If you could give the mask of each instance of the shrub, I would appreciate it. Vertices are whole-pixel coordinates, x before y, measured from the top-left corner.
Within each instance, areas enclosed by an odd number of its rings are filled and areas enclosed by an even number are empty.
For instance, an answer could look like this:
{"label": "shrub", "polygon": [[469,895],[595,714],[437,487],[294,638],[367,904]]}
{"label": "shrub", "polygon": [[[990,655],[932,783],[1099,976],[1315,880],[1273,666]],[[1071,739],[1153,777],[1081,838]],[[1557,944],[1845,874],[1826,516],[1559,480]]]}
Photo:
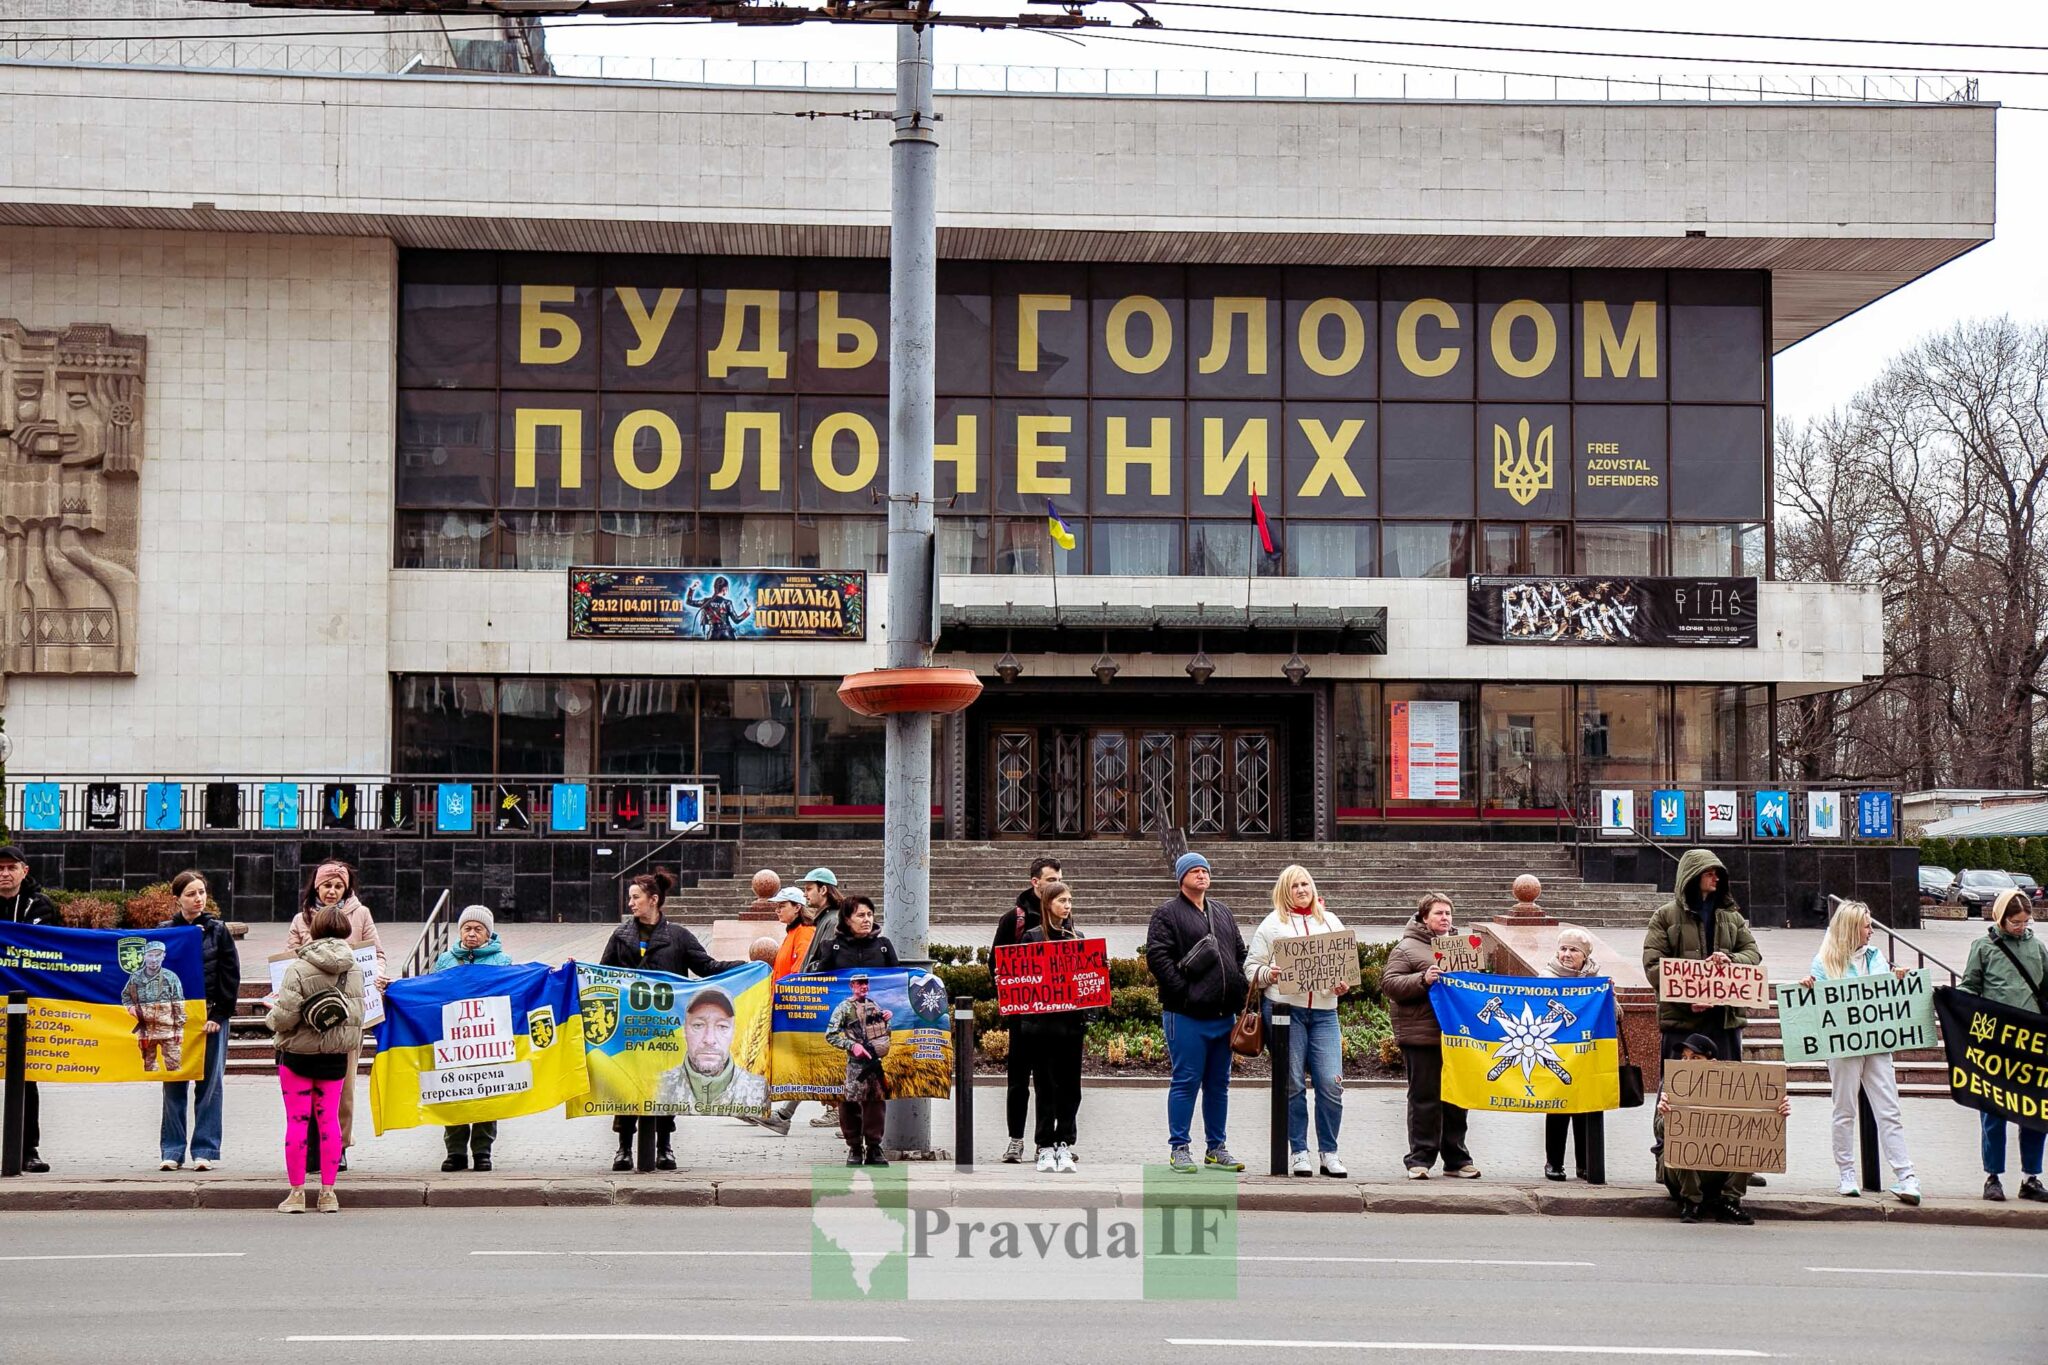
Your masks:
{"label": "shrub", "polygon": [[63,925],[67,927],[109,930],[118,927],[123,908],[119,901],[112,898],[91,893],[65,893],[60,901],[54,893],[52,898],[58,905]]}
{"label": "shrub", "polygon": [[1132,958],[1112,958],[1107,962],[1112,990],[1130,987],[1156,987],[1145,958],[1140,956]]}
{"label": "shrub", "polygon": [[1007,1030],[996,1029],[983,1034],[978,1045],[981,1054],[992,1061],[1001,1062],[1006,1060],[1009,1049],[1010,1036]]}
{"label": "shrub", "polygon": [[1105,1061],[1112,1066],[1123,1066],[1128,1059],[1129,1051],[1126,1039],[1118,1035],[1108,1040],[1104,1052]]}
{"label": "shrub", "polygon": [[1162,1018],[1160,1001],[1156,989],[1149,986],[1130,986],[1112,990],[1108,1016],[1112,1020],[1159,1024]]}
{"label": "shrub", "polygon": [[956,999],[963,996],[970,996],[978,1001],[994,999],[995,991],[992,972],[988,967],[975,964],[935,965],[933,971],[946,985],[949,998]]}
{"label": "shrub", "polygon": [[995,1002],[990,1000],[977,1000],[973,1006],[976,1037],[980,1038],[990,1031],[997,1028],[999,1015]]}
{"label": "shrub", "polygon": [[1385,964],[1395,944],[1389,943],[1362,944],[1359,949],[1361,980],[1360,988],[1346,997],[1378,1002],[1384,1000],[1382,981]]}
{"label": "shrub", "polygon": [[165,925],[176,913],[177,902],[167,882],[148,885],[127,899],[120,927],[135,929],[153,929]]}
{"label": "shrub", "polygon": [[934,965],[951,965],[959,962],[964,958],[971,958],[972,949],[961,945],[934,944],[928,945],[928,956]]}
{"label": "shrub", "polygon": [[1390,1035],[1379,1041],[1378,1048],[1379,1061],[1384,1068],[1395,1071],[1401,1071],[1405,1069],[1398,1042]]}
{"label": "shrub", "polygon": [[1164,1059],[1166,1052],[1163,1033],[1146,1033],[1133,1035],[1129,1041],[1130,1050],[1138,1061],[1148,1064],[1156,1063]]}

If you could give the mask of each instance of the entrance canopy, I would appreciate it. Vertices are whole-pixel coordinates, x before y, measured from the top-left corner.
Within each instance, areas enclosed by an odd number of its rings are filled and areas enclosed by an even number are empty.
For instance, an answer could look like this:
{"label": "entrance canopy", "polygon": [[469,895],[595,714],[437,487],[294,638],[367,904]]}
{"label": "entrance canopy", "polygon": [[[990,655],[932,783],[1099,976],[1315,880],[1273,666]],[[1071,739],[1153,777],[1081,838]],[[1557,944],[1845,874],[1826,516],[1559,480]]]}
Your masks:
{"label": "entrance canopy", "polygon": [[944,606],[937,649],[957,653],[994,653],[1006,650],[1031,653],[1097,654],[1107,648],[1113,652],[1192,652],[1198,645],[1211,650],[1245,654],[1298,652],[1318,654],[1385,655],[1387,642],[1385,606],[1319,606],[1254,604],[1248,608],[1201,603],[1134,606],[1091,603],[1054,605],[1005,603]]}

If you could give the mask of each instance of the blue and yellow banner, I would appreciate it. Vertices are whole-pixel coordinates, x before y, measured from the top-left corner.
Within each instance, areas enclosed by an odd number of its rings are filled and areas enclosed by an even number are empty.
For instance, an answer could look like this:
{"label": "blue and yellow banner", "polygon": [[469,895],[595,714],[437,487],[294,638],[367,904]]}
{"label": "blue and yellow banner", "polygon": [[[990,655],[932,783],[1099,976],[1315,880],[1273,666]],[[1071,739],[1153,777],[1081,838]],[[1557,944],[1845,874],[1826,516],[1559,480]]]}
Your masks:
{"label": "blue and yellow banner", "polygon": [[201,930],[189,926],[148,930],[104,931],[0,922],[0,992],[25,990],[29,1004],[26,1081],[91,1083],[198,1080],[203,1074],[206,1013]]}
{"label": "blue and yellow banner", "polygon": [[551,968],[544,965],[462,966],[395,982],[384,994],[385,1015],[372,1068],[370,1090],[376,1132],[434,1124],[462,1124],[518,1117],[561,1105],[589,1089],[575,964]]}
{"label": "blue and yellow banner", "polygon": [[1441,977],[1428,994],[1442,1032],[1442,1100],[1469,1110],[1570,1113],[1602,1111],[1619,1107],[1618,1041],[1612,981],[1606,978],[1549,979],[1452,972]]}
{"label": "blue and yellow banner", "polygon": [[716,976],[699,979],[659,972],[577,964],[581,1012],[589,1076],[589,1091],[566,1102],[567,1117],[610,1115],[699,1115],[761,1118],[767,1111],[770,1025],[770,969],[765,963],[752,962]]}
{"label": "blue and yellow banner", "polygon": [[853,996],[852,977],[865,976],[868,982],[868,999],[887,1013],[891,1044],[882,1059],[885,1092],[889,1098],[949,1098],[954,1061],[948,995],[943,981],[927,972],[903,968],[829,973],[794,973],[774,982],[770,1074],[772,1099],[839,1099],[845,1094],[848,1053],[826,1040],[834,1018]]}

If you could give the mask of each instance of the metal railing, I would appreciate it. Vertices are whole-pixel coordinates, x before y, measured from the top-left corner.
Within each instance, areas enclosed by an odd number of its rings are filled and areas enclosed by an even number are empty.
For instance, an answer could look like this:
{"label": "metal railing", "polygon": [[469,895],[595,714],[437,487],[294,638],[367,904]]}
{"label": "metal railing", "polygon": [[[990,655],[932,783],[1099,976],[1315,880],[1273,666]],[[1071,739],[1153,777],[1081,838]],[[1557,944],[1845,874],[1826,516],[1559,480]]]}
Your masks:
{"label": "metal railing", "polygon": [[[49,774],[24,776],[11,772],[0,796],[0,814],[10,828],[26,836],[146,833],[218,837],[297,834],[336,837],[551,838],[689,837],[741,825],[746,797],[725,797],[718,777],[694,774],[569,777],[553,774],[313,777],[281,774]],[[697,820],[693,825],[671,821],[672,788],[697,789]]]}
{"label": "metal railing", "polygon": [[1916,958],[1915,968],[1932,968],[1947,974],[1947,985],[1958,986],[1962,975],[1947,964],[1933,957],[1916,944],[1873,915],[1871,919],[1873,930],[1882,933],[1886,939],[1886,961],[1894,968],[1905,966],[1900,959],[1900,949],[1910,950]]}
{"label": "metal railing", "polygon": [[[1647,102],[1795,101],[1912,104],[1974,102],[1980,98],[1977,79],[1963,76],[1784,72],[1577,76],[1386,67],[1315,70],[1226,70],[943,62],[932,69],[935,91],[957,94],[1293,100],[1349,100]],[[396,43],[390,47],[291,42],[257,36],[231,39],[0,37],[0,62],[137,66],[188,69],[382,76],[412,72],[425,56]],[[557,77],[699,86],[859,92],[894,91],[894,65],[888,62],[729,59],[567,51],[551,46],[548,54]],[[551,23],[546,31],[557,35],[574,28]]]}
{"label": "metal railing", "polygon": [[436,960],[452,940],[452,925],[449,918],[453,891],[444,889],[440,894],[399,974],[402,979],[426,974],[432,971]]}

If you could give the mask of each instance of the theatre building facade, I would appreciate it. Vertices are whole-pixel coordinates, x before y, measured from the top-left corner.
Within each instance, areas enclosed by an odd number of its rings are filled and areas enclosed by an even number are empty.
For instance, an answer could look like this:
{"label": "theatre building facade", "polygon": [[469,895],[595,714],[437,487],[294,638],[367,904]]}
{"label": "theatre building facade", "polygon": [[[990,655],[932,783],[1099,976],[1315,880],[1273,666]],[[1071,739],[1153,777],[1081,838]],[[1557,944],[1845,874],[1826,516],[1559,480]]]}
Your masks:
{"label": "theatre building facade", "polygon": [[[178,833],[200,834],[232,783],[240,828],[376,833],[394,804],[432,835],[451,791],[469,791],[477,836],[665,829],[673,786],[700,786],[709,837],[878,833],[882,729],[838,699],[841,677],[882,663],[890,572],[937,576],[936,658],[982,675],[981,699],[938,725],[934,818],[944,836],[979,839],[1559,837],[1611,791],[1679,790],[1700,796],[1786,786],[1772,740],[1776,704],[1860,683],[1885,667],[1879,600],[1865,585],[1780,582],[1773,573],[1771,356],[1992,235],[1992,108],[1978,105],[1494,104],[942,96],[935,564],[887,562],[887,141],[851,119],[777,120],[786,91],[448,76],[271,79],[225,72],[11,65],[5,157],[23,167],[67,127],[99,142],[78,173],[11,177],[0,212],[0,325],[12,426],[0,432],[11,826],[84,830],[97,787],[120,786],[119,828],[141,833],[176,786]],[[818,107],[856,109],[873,97],[805,91]]]}

